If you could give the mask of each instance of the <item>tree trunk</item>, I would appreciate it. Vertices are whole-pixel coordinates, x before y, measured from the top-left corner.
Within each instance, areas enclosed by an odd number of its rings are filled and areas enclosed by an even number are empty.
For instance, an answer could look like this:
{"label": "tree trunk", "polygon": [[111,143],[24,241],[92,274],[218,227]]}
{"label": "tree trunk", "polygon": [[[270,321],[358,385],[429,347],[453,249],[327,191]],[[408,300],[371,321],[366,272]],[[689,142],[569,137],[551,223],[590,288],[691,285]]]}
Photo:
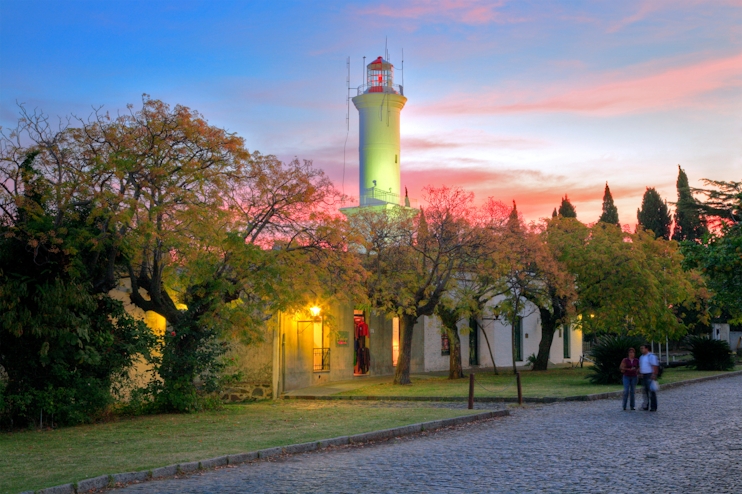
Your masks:
{"label": "tree trunk", "polygon": [[410,378],[411,350],[413,329],[417,320],[416,316],[404,314],[400,319],[400,345],[397,365],[395,369],[394,382],[395,385],[402,384],[411,384]]}
{"label": "tree trunk", "polygon": [[490,354],[493,365],[494,374],[499,375],[498,369],[497,368],[488,337],[485,330],[483,326],[479,324],[478,320],[476,324],[478,330],[481,330],[482,334],[484,337],[488,347],[489,353]]}
{"label": "tree trunk", "polygon": [[511,346],[512,360],[513,374],[517,374],[516,359],[516,352],[515,331],[516,323],[518,323],[519,305],[517,298],[516,300],[512,318],[511,327]]}
{"label": "tree trunk", "polygon": [[462,369],[461,346],[460,336],[457,328],[452,329],[445,327],[449,338],[449,346],[450,350],[449,359],[449,379],[459,379],[465,377]]}
{"label": "tree trunk", "polygon": [[543,308],[539,308],[541,319],[541,326],[542,330],[541,339],[539,344],[539,348],[535,363],[533,365],[533,370],[547,370],[548,361],[551,347],[553,342],[553,338],[557,328],[557,317],[548,310]]}

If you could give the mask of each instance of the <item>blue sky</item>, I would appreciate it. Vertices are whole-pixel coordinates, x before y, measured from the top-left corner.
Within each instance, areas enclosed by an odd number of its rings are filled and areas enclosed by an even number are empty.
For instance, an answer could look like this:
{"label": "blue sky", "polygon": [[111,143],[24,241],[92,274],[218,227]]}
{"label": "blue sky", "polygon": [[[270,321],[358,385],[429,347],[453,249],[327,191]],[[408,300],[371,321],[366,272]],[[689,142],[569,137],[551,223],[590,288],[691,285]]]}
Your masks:
{"label": "blue sky", "polygon": [[310,158],[350,194],[357,190],[357,117],[352,106],[343,185],[343,149],[346,137],[345,110],[346,58],[350,55],[352,86],[361,84],[361,60],[383,54],[385,39],[398,70],[404,49],[405,93],[409,100],[402,114],[402,181],[416,197],[425,185],[457,184],[475,192],[479,201],[491,196],[508,203],[515,198],[528,219],[548,216],[563,194],[570,195],[583,222],[595,221],[599,215],[604,184],[609,181],[623,223],[633,223],[645,187],[652,186],[673,202],[678,163],[686,169],[693,186],[703,177],[725,180],[742,180],[742,1],[562,2],[488,2],[473,0],[338,2],[251,1],[229,2],[0,0],[0,126],[13,127],[18,115],[17,101],[52,115],[88,115],[95,105],[114,113],[141,101],[141,93],[198,110],[213,124],[243,135],[249,149],[286,158]]}

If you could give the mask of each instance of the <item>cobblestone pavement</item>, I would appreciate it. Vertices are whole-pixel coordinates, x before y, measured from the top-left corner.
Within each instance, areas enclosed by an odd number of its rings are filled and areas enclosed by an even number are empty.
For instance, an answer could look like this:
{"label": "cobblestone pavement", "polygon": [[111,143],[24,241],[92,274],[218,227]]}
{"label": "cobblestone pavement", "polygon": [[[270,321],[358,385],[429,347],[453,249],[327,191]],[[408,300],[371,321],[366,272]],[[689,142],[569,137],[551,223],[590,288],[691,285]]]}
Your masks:
{"label": "cobblestone pavement", "polygon": [[112,491],[121,494],[146,493],[458,493],[498,492],[517,493],[537,492],[642,493],[742,493],[742,377],[738,376],[659,392],[659,412],[622,412],[619,400],[562,403],[535,406],[513,411],[512,416],[448,430],[364,446],[351,446],[209,471],[186,478],[149,482]]}
{"label": "cobblestone pavement", "polygon": [[[320,407],[326,407],[331,406],[335,403],[340,404],[344,407],[352,407],[360,409],[377,408],[428,408],[451,409],[467,409],[468,403],[466,400],[462,401],[413,401],[391,400],[303,400],[298,400],[293,403],[301,403],[303,408],[309,408],[313,405]],[[478,402],[474,401],[474,410],[500,410],[508,408],[507,404],[503,402]]]}

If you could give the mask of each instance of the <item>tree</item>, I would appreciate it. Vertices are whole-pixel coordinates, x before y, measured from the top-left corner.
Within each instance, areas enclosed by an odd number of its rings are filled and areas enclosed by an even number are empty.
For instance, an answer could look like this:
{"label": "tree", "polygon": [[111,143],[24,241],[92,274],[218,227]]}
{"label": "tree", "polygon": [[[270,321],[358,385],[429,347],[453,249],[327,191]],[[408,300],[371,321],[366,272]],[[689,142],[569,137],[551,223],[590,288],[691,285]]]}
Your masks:
{"label": "tree", "polygon": [[574,275],[578,293],[577,312],[581,326],[586,333],[606,333],[638,335],[648,338],[681,337],[687,330],[677,314],[678,309],[694,300],[695,294],[691,278],[681,267],[682,257],[676,243],[655,237],[653,233],[641,230],[634,234],[624,232],[612,225],[597,223],[592,228],[583,227],[562,236],[562,252],[560,259]]}
{"label": "tree", "polygon": [[435,313],[441,321],[442,329],[446,334],[449,340],[449,374],[448,379],[459,379],[465,377],[462,367],[461,348],[460,336],[458,326],[458,322],[466,312],[462,310],[462,306],[449,304],[447,299],[443,298],[440,303],[436,306]]}
{"label": "tree", "polygon": [[598,221],[610,224],[620,225],[617,209],[615,205],[607,182],[606,183],[603,199],[602,209],[602,213]]}
{"label": "tree", "polygon": [[[125,381],[124,376],[138,354],[147,353],[154,342],[146,326],[125,313],[122,304],[105,294],[97,293],[90,281],[95,272],[104,268],[99,261],[98,250],[107,248],[105,239],[96,244],[96,228],[90,224],[91,208],[82,201],[63,199],[60,189],[67,175],[61,166],[66,136],[50,130],[44,118],[21,121],[20,129],[0,139],[0,279],[0,364],[7,378],[0,390],[0,420],[11,425],[63,425],[89,422],[98,418],[113,401],[113,394]],[[43,172],[56,168],[58,181],[54,182]],[[20,143],[22,137],[35,143],[29,148]]]}
{"label": "tree", "polygon": [[699,243],[683,242],[683,249],[685,256],[685,264],[688,269],[699,269],[712,293],[709,303],[714,316],[736,324],[742,322],[742,245],[742,182],[711,181],[705,178],[704,183],[713,188],[693,190],[706,196],[706,200],[699,204],[702,210],[714,223],[715,228],[704,236]]}
{"label": "tree", "polygon": [[648,187],[643,197],[641,208],[637,210],[637,216],[638,224],[642,227],[653,232],[655,236],[670,240],[670,235],[671,219],[667,205],[656,190]]}
{"label": "tree", "polygon": [[577,297],[574,275],[570,273],[565,262],[559,260],[571,248],[575,238],[574,233],[582,231],[582,226],[575,218],[553,218],[539,236],[544,248],[534,260],[534,268],[540,278],[541,282],[525,292],[525,297],[538,308],[541,321],[541,338],[539,344],[539,349],[533,364],[533,370],[547,370],[549,356],[553,342],[554,335],[561,324],[568,324],[574,314]]}
{"label": "tree", "polygon": [[345,224],[330,212],[339,195],[325,175],[307,162],[282,163],[274,157],[246,151],[243,139],[208,124],[200,114],[182,106],[172,107],[144,95],[142,107],[114,119],[97,111],[92,118],[52,135],[60,142],[50,153],[40,173],[56,180],[52,188],[55,212],[82,205],[89,207],[90,242],[93,246],[89,273],[95,293],[105,293],[116,285],[119,277],[127,274],[132,284],[131,301],[143,310],[157,312],[167,320],[168,331],[158,339],[160,349],[152,355],[159,375],[151,381],[156,407],[168,410],[192,410],[202,405],[202,396],[216,385],[224,366],[220,358],[229,343],[223,338],[230,333],[248,342],[260,338],[264,323],[275,311],[298,307],[337,294],[351,296],[363,274],[356,258],[347,251],[348,239]]}
{"label": "tree", "polygon": [[418,213],[413,210],[399,207],[382,211],[369,208],[355,213],[349,218],[354,230],[358,234],[363,265],[368,273],[366,288],[368,298],[375,307],[385,313],[400,318],[400,351],[394,379],[394,384],[409,384],[412,338],[414,327],[420,317],[433,315],[444,294],[450,287],[464,260],[463,253],[471,240],[468,218],[473,195],[458,189],[428,187],[426,191],[428,207]]}
{"label": "tree", "polygon": [[678,177],[676,182],[678,197],[674,218],[675,223],[673,232],[672,239],[678,241],[699,241],[707,231],[705,219],[701,216],[699,205],[692,194],[685,171],[678,164]]}
{"label": "tree", "polygon": [[501,256],[503,235],[511,210],[504,204],[489,198],[482,208],[473,213],[471,237],[468,243],[468,247],[464,252],[464,259],[449,290],[444,295],[436,309],[436,313],[440,318],[450,342],[449,379],[456,379],[464,376],[461,363],[460,336],[457,322],[465,319],[476,321],[475,327],[467,327],[462,330],[471,333],[480,331],[488,347],[493,366],[494,374],[498,374],[490,341],[479,320],[487,315],[486,307],[494,298],[504,293],[505,288],[501,278],[502,261]]}
{"label": "tree", "polygon": [[562,198],[560,206],[559,205],[558,215],[569,218],[576,218],[577,216],[575,207],[571,203],[566,195]]}
{"label": "tree", "polygon": [[519,216],[514,202],[502,240],[504,246],[502,256],[503,261],[502,276],[505,297],[497,305],[495,309],[497,314],[502,316],[511,326],[511,349],[513,372],[517,372],[516,363],[516,327],[527,308],[526,301],[530,302],[537,307],[545,307],[549,305],[548,295],[544,285],[544,279],[552,274],[553,266],[549,265],[550,260],[547,251],[535,232],[525,226]]}

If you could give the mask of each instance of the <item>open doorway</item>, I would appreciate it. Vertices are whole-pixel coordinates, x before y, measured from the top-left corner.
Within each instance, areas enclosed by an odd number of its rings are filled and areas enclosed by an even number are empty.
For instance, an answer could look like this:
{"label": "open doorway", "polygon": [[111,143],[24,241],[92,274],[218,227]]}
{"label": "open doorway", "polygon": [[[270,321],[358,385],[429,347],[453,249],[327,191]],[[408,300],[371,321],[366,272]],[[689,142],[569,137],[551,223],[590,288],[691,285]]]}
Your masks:
{"label": "open doorway", "polygon": [[370,366],[369,335],[369,329],[364,312],[359,310],[354,310],[354,375],[364,375],[368,374]]}

